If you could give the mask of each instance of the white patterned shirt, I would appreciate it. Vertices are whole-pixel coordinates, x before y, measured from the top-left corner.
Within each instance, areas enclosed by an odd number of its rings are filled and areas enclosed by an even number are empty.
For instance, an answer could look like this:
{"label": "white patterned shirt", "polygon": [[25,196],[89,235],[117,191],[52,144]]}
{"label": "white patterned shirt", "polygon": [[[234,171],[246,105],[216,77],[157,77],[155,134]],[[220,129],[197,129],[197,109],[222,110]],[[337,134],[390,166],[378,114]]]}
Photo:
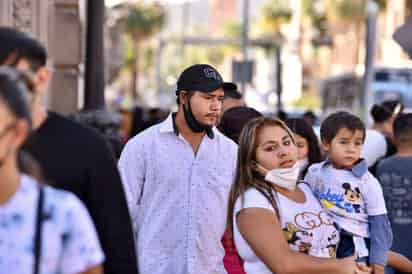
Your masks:
{"label": "white patterned shirt", "polygon": [[224,251],[220,241],[225,229],[227,209],[228,194],[234,177],[237,153],[237,148],[236,144],[224,136],[217,129],[213,129],[213,139],[206,134],[202,140],[196,156],[191,146],[178,132],[174,126],[172,114],[165,121],[148,129],[130,140],[123,151],[119,163],[119,167],[122,178],[135,231],[139,270],[139,274],[183,274],[188,273],[205,274],[226,273],[223,266]]}
{"label": "white patterned shirt", "polygon": [[[68,192],[44,186],[44,199],[41,249],[40,274],[75,274],[83,272],[90,268],[103,263],[104,257],[94,226],[86,209],[77,197]],[[38,197],[39,193],[37,183],[34,179],[22,174],[19,189],[6,203],[0,206],[0,273],[27,274],[33,273],[34,255],[34,241],[36,222]]]}

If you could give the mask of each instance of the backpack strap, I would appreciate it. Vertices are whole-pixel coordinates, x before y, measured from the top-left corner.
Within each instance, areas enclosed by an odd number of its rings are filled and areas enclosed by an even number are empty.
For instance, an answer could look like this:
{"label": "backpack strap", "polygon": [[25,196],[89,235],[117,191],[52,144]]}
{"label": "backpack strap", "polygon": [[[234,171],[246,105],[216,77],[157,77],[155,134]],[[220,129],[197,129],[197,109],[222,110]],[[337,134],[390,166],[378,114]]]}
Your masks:
{"label": "backpack strap", "polygon": [[35,274],[39,274],[40,263],[41,255],[41,249],[42,235],[41,235],[43,219],[43,215],[44,193],[44,187],[40,185],[39,186],[39,193],[37,206],[36,219],[35,233],[34,244],[34,264],[33,273]]}

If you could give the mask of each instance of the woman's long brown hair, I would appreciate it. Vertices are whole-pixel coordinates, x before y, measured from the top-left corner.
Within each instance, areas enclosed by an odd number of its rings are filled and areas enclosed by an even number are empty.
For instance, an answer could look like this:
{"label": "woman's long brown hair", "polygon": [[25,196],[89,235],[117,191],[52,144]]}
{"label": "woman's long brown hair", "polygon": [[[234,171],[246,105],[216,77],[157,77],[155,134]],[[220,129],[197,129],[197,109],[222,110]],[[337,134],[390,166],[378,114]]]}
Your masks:
{"label": "woman's long brown hair", "polygon": [[229,198],[227,220],[227,229],[232,232],[233,226],[233,213],[236,200],[240,197],[243,205],[244,201],[244,195],[247,190],[252,187],[259,191],[270,202],[279,217],[279,212],[274,195],[274,189],[271,183],[264,180],[263,176],[262,176],[252,169],[252,163],[255,159],[257,145],[257,136],[262,129],[267,126],[275,126],[280,127],[287,132],[293,143],[294,141],[293,135],[287,126],[281,120],[265,117],[259,117],[248,122],[244,127],[239,137],[238,155],[235,179],[230,191]]}

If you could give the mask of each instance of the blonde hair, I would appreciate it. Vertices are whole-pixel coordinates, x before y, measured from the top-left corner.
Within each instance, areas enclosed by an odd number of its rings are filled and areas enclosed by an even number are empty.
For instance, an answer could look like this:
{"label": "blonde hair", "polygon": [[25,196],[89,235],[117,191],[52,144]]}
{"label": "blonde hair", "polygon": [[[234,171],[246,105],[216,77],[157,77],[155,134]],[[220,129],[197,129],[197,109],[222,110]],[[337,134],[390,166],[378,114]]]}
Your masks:
{"label": "blonde hair", "polygon": [[257,173],[252,167],[252,163],[255,159],[257,145],[257,137],[259,133],[264,127],[271,126],[276,126],[285,130],[291,139],[293,143],[295,143],[294,138],[292,133],[285,123],[280,120],[266,117],[260,117],[249,121],[243,128],[239,137],[238,155],[235,179],[230,191],[229,198],[227,220],[227,227],[231,232],[233,228],[233,213],[236,200],[240,197],[244,203],[244,194],[248,189],[253,187],[265,196],[274,208],[278,216],[279,216],[278,208],[274,197],[272,184],[264,180],[263,176]]}

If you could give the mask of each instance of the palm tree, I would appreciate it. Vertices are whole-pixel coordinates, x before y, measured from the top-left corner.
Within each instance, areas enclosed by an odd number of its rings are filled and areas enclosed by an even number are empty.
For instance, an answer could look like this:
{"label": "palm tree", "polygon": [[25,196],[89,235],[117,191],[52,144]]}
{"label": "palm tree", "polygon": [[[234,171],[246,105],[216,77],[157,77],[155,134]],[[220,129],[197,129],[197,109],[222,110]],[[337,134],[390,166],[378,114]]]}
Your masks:
{"label": "palm tree", "polygon": [[289,22],[292,16],[292,12],[288,4],[288,1],[284,0],[268,0],[262,8],[262,20],[261,25],[263,29],[269,33],[273,33],[276,36],[280,35],[280,29],[282,25]]}
{"label": "palm tree", "polygon": [[[292,16],[292,12],[290,8],[287,0],[269,0],[262,8],[262,15],[261,26],[264,31],[277,40],[282,41],[282,37],[281,30],[282,25],[288,23]],[[280,114],[282,110],[282,102],[281,98],[282,88],[281,73],[282,69],[281,58],[281,45],[275,45],[276,65],[276,79],[277,105],[278,113]]]}
{"label": "palm tree", "polygon": [[138,88],[139,67],[140,55],[140,46],[142,42],[161,30],[165,22],[165,13],[163,7],[157,4],[145,4],[141,2],[139,2],[132,4],[125,4],[126,12],[126,16],[119,21],[123,24],[127,38],[130,42],[129,63],[125,65],[130,67],[131,75],[131,90],[134,100],[137,100]]}
{"label": "palm tree", "polygon": [[[333,21],[347,25],[351,28],[354,33],[355,40],[354,55],[354,62],[355,66],[359,60],[359,54],[362,37],[362,30],[365,23],[366,9],[367,0],[328,0],[327,3],[328,8],[327,9],[327,17]],[[381,10],[385,9],[387,0],[375,0]]]}

